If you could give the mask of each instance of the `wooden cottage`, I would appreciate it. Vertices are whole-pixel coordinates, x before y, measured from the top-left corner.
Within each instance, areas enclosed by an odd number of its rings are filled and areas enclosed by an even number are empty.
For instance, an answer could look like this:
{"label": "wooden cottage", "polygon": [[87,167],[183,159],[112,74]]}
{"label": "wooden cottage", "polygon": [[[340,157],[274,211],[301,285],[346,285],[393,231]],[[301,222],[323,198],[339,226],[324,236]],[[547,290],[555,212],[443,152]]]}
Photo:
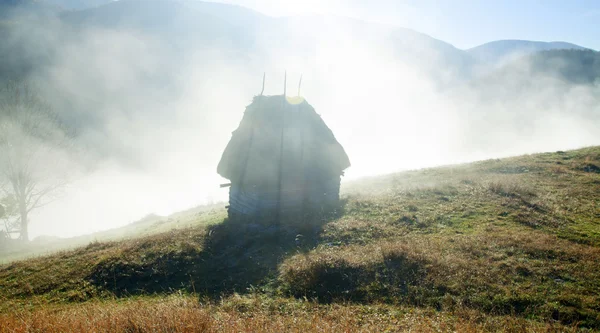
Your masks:
{"label": "wooden cottage", "polygon": [[284,95],[268,96],[259,95],[255,97],[246,110],[239,126],[233,133],[231,139],[222,155],[217,171],[221,176],[230,180],[230,187],[228,211],[230,218],[253,218],[260,222],[273,221],[278,222],[287,217],[296,217],[300,214],[325,210],[335,206],[339,200],[340,180],[344,170],[350,166],[349,158],[328,127],[307,101],[300,97],[289,98]]}

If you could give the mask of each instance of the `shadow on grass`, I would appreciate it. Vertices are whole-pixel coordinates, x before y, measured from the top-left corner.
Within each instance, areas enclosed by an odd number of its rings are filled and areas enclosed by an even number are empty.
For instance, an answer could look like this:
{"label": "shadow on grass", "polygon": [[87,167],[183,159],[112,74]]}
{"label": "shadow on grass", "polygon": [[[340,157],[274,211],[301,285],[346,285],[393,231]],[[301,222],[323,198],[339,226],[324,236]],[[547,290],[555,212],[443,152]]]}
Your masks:
{"label": "shadow on grass", "polygon": [[266,286],[277,277],[279,264],[287,257],[300,252],[307,252],[318,244],[324,224],[344,214],[345,200],[326,213],[306,215],[296,219],[291,218],[278,224],[262,224],[246,219],[226,219],[221,223],[209,227],[206,234],[190,244],[185,243],[170,250],[152,251],[153,244],[149,242],[145,251],[143,243],[135,254],[138,258],[111,257],[99,262],[88,277],[89,282],[102,290],[110,292],[119,297],[144,294],[167,293],[179,290],[185,290],[213,298],[233,293],[244,293],[262,286]]}

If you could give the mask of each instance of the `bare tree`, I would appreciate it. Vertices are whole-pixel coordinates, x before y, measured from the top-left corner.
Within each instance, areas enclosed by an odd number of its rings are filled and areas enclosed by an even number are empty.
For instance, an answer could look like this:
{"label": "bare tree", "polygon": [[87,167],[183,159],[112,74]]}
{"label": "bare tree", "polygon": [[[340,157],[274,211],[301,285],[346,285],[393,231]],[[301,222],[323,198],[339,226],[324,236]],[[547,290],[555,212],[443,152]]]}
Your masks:
{"label": "bare tree", "polygon": [[20,239],[28,242],[28,235],[29,213],[33,210],[47,204],[52,201],[54,195],[68,183],[70,173],[69,166],[71,148],[73,147],[73,134],[52,109],[41,99],[40,95],[28,84],[9,83],[0,88],[0,194],[8,198],[14,198],[18,219],[18,228]]}
{"label": "bare tree", "polygon": [[[13,196],[8,196],[0,199],[0,221],[2,221],[2,225],[3,229],[0,233],[7,236],[11,234],[15,230],[19,223],[18,216],[18,211],[16,201]],[[2,238],[1,234],[0,238]]]}

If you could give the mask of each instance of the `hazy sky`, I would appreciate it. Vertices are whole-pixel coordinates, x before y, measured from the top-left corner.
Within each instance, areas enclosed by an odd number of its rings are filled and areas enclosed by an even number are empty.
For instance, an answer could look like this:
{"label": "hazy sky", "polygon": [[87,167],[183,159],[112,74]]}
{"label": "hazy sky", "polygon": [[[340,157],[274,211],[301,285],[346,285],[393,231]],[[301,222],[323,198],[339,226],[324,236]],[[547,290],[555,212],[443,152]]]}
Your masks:
{"label": "hazy sky", "polygon": [[[17,32],[33,40],[32,47],[38,48],[37,36],[54,41],[56,57],[50,68],[39,73],[41,83],[56,102],[86,119],[98,119],[102,126],[82,133],[82,142],[97,145],[98,152],[113,152],[112,157],[98,163],[94,172],[75,179],[58,200],[31,215],[31,238],[41,235],[73,236],[125,225],[150,213],[166,215],[211,201],[227,200],[228,191],[218,186],[226,181],[216,174],[217,163],[253,95],[258,93],[261,74],[267,72],[266,94],[281,94],[281,80],[286,69],[288,82],[298,82],[300,74],[304,74],[302,92],[332,130],[349,155],[352,163],[343,181],[403,170],[538,152],[563,150],[598,144],[600,140],[600,97],[597,86],[570,86],[567,82],[541,77],[526,91],[517,93],[506,85],[465,85],[440,93],[440,83],[451,81],[457,73],[441,67],[435,52],[423,51],[424,59],[398,58],[398,46],[383,40],[368,40],[332,23],[326,31],[291,25],[286,33],[301,41],[304,34],[314,44],[307,57],[297,53],[296,44],[275,42],[269,34],[258,35],[256,52],[243,57],[218,47],[207,51],[198,45],[186,44],[185,57],[172,48],[170,42],[148,32],[94,28],[83,31],[75,38],[63,38],[62,27],[44,26],[44,34],[33,33],[27,28]],[[221,0],[243,5],[274,16],[315,13],[354,17],[369,21],[410,28],[465,48],[500,39],[563,40],[598,49],[600,41],[595,39],[600,19],[600,4],[569,1],[493,1],[373,0]]]}
{"label": "hazy sky", "polygon": [[459,48],[470,48],[492,40],[505,39],[520,39],[550,41],[567,41],[600,51],[600,41],[597,37],[600,30],[600,1],[594,0],[504,0],[500,1],[482,0],[220,0],[221,2],[238,4],[270,15],[277,16],[312,13],[329,13],[410,28],[427,34],[450,43]]}

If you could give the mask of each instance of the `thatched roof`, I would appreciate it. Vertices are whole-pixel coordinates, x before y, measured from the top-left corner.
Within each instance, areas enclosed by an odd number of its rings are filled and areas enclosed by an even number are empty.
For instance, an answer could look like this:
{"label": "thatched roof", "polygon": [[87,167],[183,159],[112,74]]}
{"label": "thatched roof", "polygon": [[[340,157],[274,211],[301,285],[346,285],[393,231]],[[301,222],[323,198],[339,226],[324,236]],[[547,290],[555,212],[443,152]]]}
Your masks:
{"label": "thatched roof", "polygon": [[284,178],[304,177],[302,181],[306,181],[306,177],[317,178],[321,175],[338,176],[351,165],[348,156],[331,131],[309,103],[299,97],[294,101],[281,95],[275,96],[256,96],[246,110],[239,126],[233,133],[230,141],[224,151],[217,170],[219,174],[235,183],[240,181],[247,185],[258,186],[268,186],[278,179],[280,172]]}

